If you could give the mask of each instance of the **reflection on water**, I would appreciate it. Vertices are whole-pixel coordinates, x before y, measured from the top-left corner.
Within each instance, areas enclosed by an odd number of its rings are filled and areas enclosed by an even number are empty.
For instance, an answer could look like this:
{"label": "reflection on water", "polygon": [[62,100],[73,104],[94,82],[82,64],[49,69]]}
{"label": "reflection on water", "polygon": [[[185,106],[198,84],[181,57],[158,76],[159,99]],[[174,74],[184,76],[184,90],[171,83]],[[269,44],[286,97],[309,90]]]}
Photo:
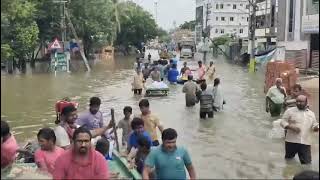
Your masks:
{"label": "reflection on water", "polygon": [[[217,75],[221,80],[221,84],[226,100],[223,112],[215,114],[213,119],[199,120],[199,105],[189,108],[185,107],[184,96],[181,85],[170,85],[170,94],[166,97],[161,98],[157,97],[149,98],[152,112],[159,116],[165,127],[175,128],[178,132],[178,144],[188,147],[199,178],[277,178],[290,177],[302,168],[296,159],[292,165],[287,165],[284,159],[284,146],[283,139],[273,139],[270,135],[273,120],[265,111],[264,104],[265,100],[263,90],[263,75],[259,73],[255,75],[249,74],[239,66],[229,64],[222,60],[215,60]],[[55,102],[63,97],[68,96],[80,103],[79,111],[86,109],[88,105],[88,101],[91,96],[99,96],[102,100],[101,109],[104,113],[106,119],[110,118],[110,107],[114,108],[117,121],[122,117],[122,108],[127,105],[132,106],[135,114],[139,113],[138,101],[143,97],[134,95],[131,91],[131,82],[134,71],[132,70],[134,58],[119,58],[113,62],[97,61],[92,64],[92,72],[86,73],[80,71],[75,73],[54,75],[44,73],[40,74],[16,75],[11,76],[1,75],[1,116],[9,120],[11,126],[19,141],[34,137],[40,126],[54,126],[55,115],[54,106]],[[316,135],[312,149],[313,169],[319,169],[319,150],[318,135]],[[190,65],[196,68],[197,62],[193,61]]]}

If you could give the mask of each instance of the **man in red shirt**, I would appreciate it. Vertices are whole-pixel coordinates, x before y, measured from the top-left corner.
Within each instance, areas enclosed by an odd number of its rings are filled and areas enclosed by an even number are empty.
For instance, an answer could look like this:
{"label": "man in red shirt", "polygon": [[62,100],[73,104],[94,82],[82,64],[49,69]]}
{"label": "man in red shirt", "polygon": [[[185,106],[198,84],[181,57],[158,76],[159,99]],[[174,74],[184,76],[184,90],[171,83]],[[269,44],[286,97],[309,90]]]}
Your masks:
{"label": "man in red shirt", "polygon": [[108,164],[104,157],[91,146],[91,139],[92,137],[90,131],[85,128],[81,127],[76,129],[73,135],[73,142],[72,147],[64,152],[56,161],[55,167],[53,175],[53,179],[109,179],[109,175]]}
{"label": "man in red shirt", "polygon": [[10,129],[8,123],[5,121],[1,120],[1,169],[6,167],[12,164],[14,161],[16,157],[17,149],[18,151],[19,147],[14,137],[10,132]]}

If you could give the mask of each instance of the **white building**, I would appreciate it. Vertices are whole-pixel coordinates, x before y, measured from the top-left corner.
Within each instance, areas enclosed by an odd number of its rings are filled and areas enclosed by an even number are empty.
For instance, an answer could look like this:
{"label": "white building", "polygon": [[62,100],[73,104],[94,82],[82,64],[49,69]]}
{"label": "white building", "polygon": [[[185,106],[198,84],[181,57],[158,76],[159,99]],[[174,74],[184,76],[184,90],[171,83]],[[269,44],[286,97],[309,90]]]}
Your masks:
{"label": "white building", "polygon": [[300,68],[319,68],[319,5],[319,1],[311,0],[279,0],[279,8],[283,11],[279,12],[278,31],[278,41],[277,45],[284,47],[285,51],[285,59],[289,61],[295,61],[296,66]]}
{"label": "white building", "polygon": [[[271,46],[275,46],[276,44],[277,30],[278,10],[278,0],[256,0],[257,6],[258,7],[256,13],[256,29],[255,33],[256,41],[256,46],[259,50],[263,50],[267,49]],[[252,10],[252,6],[250,6],[250,13]]]}
{"label": "white building", "polygon": [[[196,5],[197,9],[196,10],[197,20],[198,24],[202,23],[202,25],[205,30],[206,25],[210,27],[210,38],[213,38],[228,34],[229,35],[233,34],[239,37],[244,38],[248,37],[249,12],[248,4],[248,0],[197,0]],[[201,13],[202,10],[202,14]],[[202,15],[202,19],[201,18]]]}

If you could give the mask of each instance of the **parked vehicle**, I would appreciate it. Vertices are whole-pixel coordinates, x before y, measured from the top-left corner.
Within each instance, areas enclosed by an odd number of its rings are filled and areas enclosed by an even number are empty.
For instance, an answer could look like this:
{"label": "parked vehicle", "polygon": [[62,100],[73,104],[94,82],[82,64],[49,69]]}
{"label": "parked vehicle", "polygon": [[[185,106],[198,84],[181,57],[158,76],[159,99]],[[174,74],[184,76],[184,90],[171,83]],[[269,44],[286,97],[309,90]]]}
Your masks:
{"label": "parked vehicle", "polygon": [[191,49],[192,48],[182,48],[180,55],[181,58],[192,58],[193,57],[193,53]]}

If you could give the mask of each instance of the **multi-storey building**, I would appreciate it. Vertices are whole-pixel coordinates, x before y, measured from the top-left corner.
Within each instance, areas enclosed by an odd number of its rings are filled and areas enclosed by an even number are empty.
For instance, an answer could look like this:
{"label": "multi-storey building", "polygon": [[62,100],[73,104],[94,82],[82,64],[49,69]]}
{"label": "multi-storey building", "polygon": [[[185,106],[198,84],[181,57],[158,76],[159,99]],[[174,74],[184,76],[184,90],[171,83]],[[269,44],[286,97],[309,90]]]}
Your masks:
{"label": "multi-storey building", "polygon": [[196,18],[197,24],[201,26],[204,29],[208,28],[210,31],[210,38],[213,38],[228,34],[230,35],[232,34],[238,37],[243,38],[248,37],[249,12],[248,0],[196,0]]}
{"label": "multi-storey building", "polygon": [[[276,44],[277,31],[278,5],[277,0],[256,0],[257,9],[256,10],[256,28],[255,32],[256,42],[256,46],[259,50],[263,50],[267,49],[272,46],[274,47]],[[252,6],[250,6],[250,13],[252,10]]]}
{"label": "multi-storey building", "polygon": [[318,57],[319,48],[319,1],[313,0],[278,0],[280,10],[278,17],[278,29],[277,38],[278,42],[277,45],[284,47],[285,51],[285,59],[289,61],[295,61],[297,67],[302,68],[319,68],[319,55]]}

